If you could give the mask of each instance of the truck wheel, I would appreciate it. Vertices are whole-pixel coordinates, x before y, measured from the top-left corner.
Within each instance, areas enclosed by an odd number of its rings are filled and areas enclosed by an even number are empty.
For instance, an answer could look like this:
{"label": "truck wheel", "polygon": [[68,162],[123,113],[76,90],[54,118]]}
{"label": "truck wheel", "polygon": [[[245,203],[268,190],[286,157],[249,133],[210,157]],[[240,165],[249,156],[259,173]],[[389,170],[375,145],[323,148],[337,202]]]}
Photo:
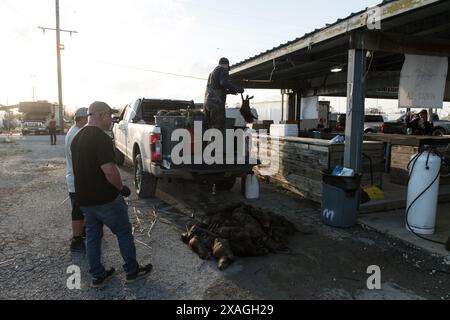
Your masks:
{"label": "truck wheel", "polygon": [[235,184],[236,180],[236,178],[229,178],[229,179],[217,181],[215,182],[217,191],[218,190],[225,191],[228,191],[232,189]]}
{"label": "truck wheel", "polygon": [[446,134],[446,131],[442,128],[438,128],[434,130],[432,135],[435,136],[442,136]]}
{"label": "truck wheel", "polygon": [[115,161],[118,166],[122,166],[124,163],[125,159],[125,155],[116,148],[114,148],[115,156]]}
{"label": "truck wheel", "polygon": [[134,183],[137,195],[141,198],[146,198],[153,197],[155,194],[157,186],[157,178],[150,174],[144,171],[141,155],[137,154],[135,158],[134,165]]}

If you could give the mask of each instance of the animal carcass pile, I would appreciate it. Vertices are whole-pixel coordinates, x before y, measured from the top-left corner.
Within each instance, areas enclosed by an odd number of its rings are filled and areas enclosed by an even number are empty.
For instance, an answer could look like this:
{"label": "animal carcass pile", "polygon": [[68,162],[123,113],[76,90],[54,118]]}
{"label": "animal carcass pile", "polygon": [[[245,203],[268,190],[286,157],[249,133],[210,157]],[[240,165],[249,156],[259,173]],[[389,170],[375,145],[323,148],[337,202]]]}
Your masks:
{"label": "animal carcass pile", "polygon": [[266,210],[257,209],[249,205],[240,203],[234,206],[225,208],[217,212],[207,214],[203,220],[187,227],[188,231],[181,235],[181,240],[187,244],[195,252],[203,259],[208,259],[212,256],[219,260],[217,265],[220,270],[226,269],[235,259],[235,256],[241,257],[266,255],[270,252],[273,253],[287,249],[289,238],[297,230],[293,224],[283,217]]}

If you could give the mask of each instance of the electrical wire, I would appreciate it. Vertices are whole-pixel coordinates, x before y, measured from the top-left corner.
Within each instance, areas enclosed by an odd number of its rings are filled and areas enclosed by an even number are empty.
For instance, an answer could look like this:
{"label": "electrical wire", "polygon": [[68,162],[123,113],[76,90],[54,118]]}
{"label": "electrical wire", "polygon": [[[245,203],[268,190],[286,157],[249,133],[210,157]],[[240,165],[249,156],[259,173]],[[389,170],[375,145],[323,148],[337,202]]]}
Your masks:
{"label": "electrical wire", "polygon": [[[409,223],[408,216],[409,218],[409,212],[414,203],[419,200],[422,195],[426,193],[433,185],[439,177],[440,175],[440,170],[439,170],[436,176],[433,180],[411,203],[408,207],[406,211],[406,217],[405,215],[406,224],[409,230],[416,236],[424,240],[443,245],[444,245],[445,247],[446,243],[428,238],[416,233],[411,227]],[[412,162],[413,164],[409,178],[410,180],[411,178],[416,164],[421,155],[426,151],[428,151],[427,159],[426,164],[426,169],[429,170],[428,163],[431,152],[430,148],[423,150],[414,156],[410,161],[407,166],[408,171],[411,164]],[[437,155],[438,155],[436,151],[435,153]]]}
{"label": "electrical wire", "polygon": [[170,72],[156,70],[150,69],[121,64],[102,61],[96,60],[96,62],[109,65],[125,68],[137,70],[142,71],[155,73],[180,77],[189,78],[199,80],[208,80],[205,78],[203,78],[195,76],[181,74]]}

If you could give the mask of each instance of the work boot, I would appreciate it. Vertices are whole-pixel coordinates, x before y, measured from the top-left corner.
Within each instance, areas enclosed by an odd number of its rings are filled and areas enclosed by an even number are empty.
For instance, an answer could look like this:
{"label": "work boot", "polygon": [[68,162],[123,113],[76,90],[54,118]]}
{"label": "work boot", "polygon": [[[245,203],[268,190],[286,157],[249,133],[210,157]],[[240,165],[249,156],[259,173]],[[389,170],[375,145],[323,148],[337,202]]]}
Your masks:
{"label": "work boot", "polygon": [[103,287],[106,282],[111,279],[112,275],[115,273],[115,269],[113,268],[108,269],[110,270],[106,270],[106,273],[104,277],[97,278],[93,278],[91,282],[91,287],[98,288],[99,288]]}
{"label": "work boot", "polygon": [[71,251],[78,252],[84,252],[85,250],[85,246],[84,239],[81,237],[73,237],[71,241],[71,243],[70,247]]}
{"label": "work boot", "polygon": [[147,264],[146,266],[142,267],[138,266],[137,271],[131,274],[127,274],[126,278],[126,282],[129,283],[131,283],[137,280],[143,279],[149,275],[153,267],[152,264]]}

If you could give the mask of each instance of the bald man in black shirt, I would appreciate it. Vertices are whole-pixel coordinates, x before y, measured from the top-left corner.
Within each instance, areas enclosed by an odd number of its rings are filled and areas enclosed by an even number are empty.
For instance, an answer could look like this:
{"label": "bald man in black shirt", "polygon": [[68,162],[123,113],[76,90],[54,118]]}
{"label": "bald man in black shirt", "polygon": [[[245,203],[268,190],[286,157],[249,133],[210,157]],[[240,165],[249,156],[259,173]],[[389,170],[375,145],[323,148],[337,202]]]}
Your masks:
{"label": "bald man in black shirt", "polygon": [[114,267],[106,270],[101,262],[101,242],[103,225],[107,226],[116,235],[119,245],[121,254],[125,262],[124,266],[127,282],[133,281],[148,275],[152,268],[151,264],[141,267],[136,260],[136,252],[131,224],[128,215],[128,208],[123,198],[130,195],[130,189],[123,185],[120,173],[114,161],[114,152],[112,140],[104,131],[110,129],[112,122],[112,110],[106,103],[95,101],[88,109],[89,118],[87,126],[81,129],[73,139],[71,147],[75,186],[80,207],[85,216],[87,241],[86,250],[90,267],[89,271],[93,278],[91,285],[98,288],[115,273]]}

